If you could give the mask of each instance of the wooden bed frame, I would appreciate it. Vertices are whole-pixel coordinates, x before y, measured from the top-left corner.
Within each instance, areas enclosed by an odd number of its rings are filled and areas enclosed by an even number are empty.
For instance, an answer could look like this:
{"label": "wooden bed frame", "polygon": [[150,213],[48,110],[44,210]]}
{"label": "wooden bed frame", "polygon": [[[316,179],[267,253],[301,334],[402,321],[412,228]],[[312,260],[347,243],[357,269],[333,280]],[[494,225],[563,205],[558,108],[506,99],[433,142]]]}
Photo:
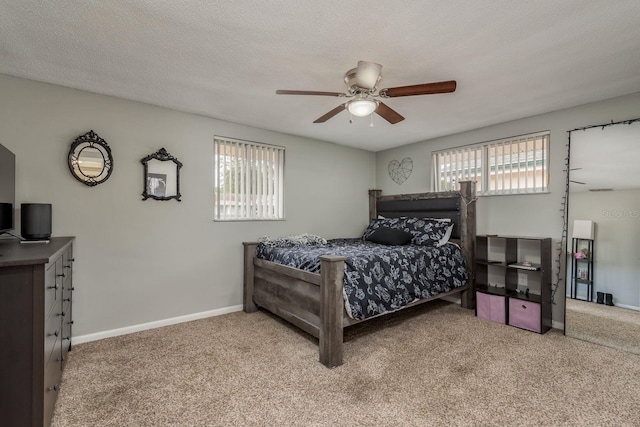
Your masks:
{"label": "wooden bed frame", "polygon": [[[317,274],[256,258],[257,242],[244,242],[244,311],[248,313],[255,312],[260,307],[266,309],[319,339],[319,361],[327,367],[335,367],[343,364],[343,328],[368,320],[354,320],[347,316],[343,299],[344,257],[329,254],[321,256],[321,273]],[[475,293],[473,287],[475,274],[473,266],[476,230],[475,213],[475,182],[465,181],[460,183],[460,191],[382,196],[380,190],[369,190],[370,218],[385,217],[425,217],[450,218],[455,223],[451,239],[462,247],[466,262],[469,276],[467,284],[452,291],[412,303],[411,306],[447,296],[460,293],[462,308],[475,309]]]}

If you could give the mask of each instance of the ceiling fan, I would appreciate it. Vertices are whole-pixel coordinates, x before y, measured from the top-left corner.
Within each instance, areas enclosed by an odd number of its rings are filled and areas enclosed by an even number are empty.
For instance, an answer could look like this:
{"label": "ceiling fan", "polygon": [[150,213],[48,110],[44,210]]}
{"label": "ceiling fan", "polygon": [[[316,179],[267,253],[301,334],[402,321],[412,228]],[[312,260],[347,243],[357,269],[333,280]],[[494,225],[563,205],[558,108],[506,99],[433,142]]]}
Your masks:
{"label": "ceiling fan", "polygon": [[344,97],[352,99],[338,106],[314,121],[314,123],[323,123],[345,109],[354,116],[363,117],[376,113],[393,125],[401,121],[405,118],[377,98],[391,98],[407,96],[447,93],[454,92],[457,84],[454,80],[381,89],[377,90],[377,85],[381,78],[382,65],[376,63],[364,61],[358,61],[357,67],[349,70],[344,74],[344,81],[347,87],[347,92],[304,91],[298,90],[277,90],[275,94],[294,95],[311,95]]}

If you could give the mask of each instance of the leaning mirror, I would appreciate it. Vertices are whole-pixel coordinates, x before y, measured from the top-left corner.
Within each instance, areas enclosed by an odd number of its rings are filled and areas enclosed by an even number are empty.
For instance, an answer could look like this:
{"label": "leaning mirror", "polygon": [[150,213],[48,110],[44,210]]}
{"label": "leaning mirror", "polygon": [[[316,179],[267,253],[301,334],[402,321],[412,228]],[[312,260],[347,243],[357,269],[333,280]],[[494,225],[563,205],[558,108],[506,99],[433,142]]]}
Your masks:
{"label": "leaning mirror", "polygon": [[141,160],[144,166],[144,190],[142,194],[144,200],[151,198],[157,200],[169,200],[174,199],[181,202],[179,171],[182,166],[181,162],[171,155],[162,147],[160,150],[146,157]]}
{"label": "leaning mirror", "polygon": [[568,196],[569,201],[567,223],[568,250],[567,269],[567,292],[565,304],[565,333],[569,336],[635,353],[640,355],[640,259],[638,248],[640,233],[640,177],[637,166],[640,162],[640,119],[594,125],[570,131],[569,147]]}
{"label": "leaning mirror", "polygon": [[73,142],[68,157],[68,166],[73,176],[78,180],[88,186],[95,186],[105,181],[110,177],[113,167],[113,160],[110,148],[104,139],[99,136],[92,130],[78,137]]}

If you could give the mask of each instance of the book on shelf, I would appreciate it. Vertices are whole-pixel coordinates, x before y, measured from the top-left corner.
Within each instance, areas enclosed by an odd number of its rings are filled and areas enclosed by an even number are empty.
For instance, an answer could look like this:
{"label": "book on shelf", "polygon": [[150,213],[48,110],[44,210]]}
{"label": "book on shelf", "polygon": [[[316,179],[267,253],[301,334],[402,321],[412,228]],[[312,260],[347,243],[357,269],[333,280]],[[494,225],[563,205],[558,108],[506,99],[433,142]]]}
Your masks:
{"label": "book on shelf", "polygon": [[514,268],[533,271],[541,269],[539,264],[537,264],[526,262],[522,262],[520,263],[516,263],[510,264],[507,266]]}

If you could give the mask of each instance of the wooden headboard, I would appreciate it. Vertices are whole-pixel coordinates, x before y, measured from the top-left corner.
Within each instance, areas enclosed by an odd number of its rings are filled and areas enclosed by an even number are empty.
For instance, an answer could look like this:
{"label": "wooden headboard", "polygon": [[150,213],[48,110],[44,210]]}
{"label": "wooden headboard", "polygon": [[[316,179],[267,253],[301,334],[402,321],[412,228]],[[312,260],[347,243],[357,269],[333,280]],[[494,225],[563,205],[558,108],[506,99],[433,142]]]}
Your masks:
{"label": "wooden headboard", "polygon": [[389,198],[378,198],[376,205],[376,216],[382,216],[386,218],[408,217],[425,218],[449,218],[454,224],[452,238],[460,239],[460,199],[459,195],[434,199],[428,199],[418,197],[412,197],[412,195],[404,195],[402,196],[389,196]]}
{"label": "wooden headboard", "polygon": [[[451,238],[462,239],[462,233],[468,220],[472,220],[474,227],[473,233],[475,236],[475,209],[469,213],[468,207],[475,199],[475,182],[469,181],[460,182],[461,190],[457,191],[432,193],[421,193],[381,196],[381,190],[369,190],[370,204],[370,220],[382,216],[388,218],[405,217],[428,218],[449,218],[454,224]],[[473,213],[473,218],[467,218],[470,213]]]}
{"label": "wooden headboard", "polygon": [[[389,218],[402,217],[413,217],[450,218],[454,224],[451,238],[458,241],[464,252],[471,284],[475,275],[474,263],[476,232],[476,212],[475,208],[476,194],[476,183],[472,181],[460,181],[460,191],[406,194],[382,196],[381,190],[369,190],[369,207],[370,219],[378,218],[378,215]],[[470,299],[470,307],[474,306]]]}

